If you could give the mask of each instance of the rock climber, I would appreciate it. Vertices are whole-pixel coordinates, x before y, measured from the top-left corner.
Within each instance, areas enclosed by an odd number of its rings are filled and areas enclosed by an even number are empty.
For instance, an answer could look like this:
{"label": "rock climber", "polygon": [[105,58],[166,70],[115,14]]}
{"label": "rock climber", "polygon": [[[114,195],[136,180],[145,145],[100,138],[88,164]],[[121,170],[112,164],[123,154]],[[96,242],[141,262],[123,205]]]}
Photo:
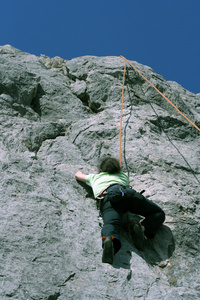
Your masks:
{"label": "rock climber", "polygon": [[108,157],[103,159],[99,167],[99,173],[86,175],[79,171],[75,174],[75,178],[90,185],[92,188],[94,196],[97,200],[103,220],[103,227],[101,232],[103,252],[102,257],[102,262],[112,264],[114,256],[119,250],[121,248],[121,244],[119,236],[119,229],[120,231],[122,217],[125,213],[130,212],[143,217],[143,220],[133,225],[133,236],[135,241],[135,245],[139,250],[143,250],[145,237],[152,239],[155,235],[158,229],[165,220],[165,214],[161,208],[157,205],[143,196],[142,194],[129,187],[129,180],[128,175],[121,171],[119,161],[112,157]]}

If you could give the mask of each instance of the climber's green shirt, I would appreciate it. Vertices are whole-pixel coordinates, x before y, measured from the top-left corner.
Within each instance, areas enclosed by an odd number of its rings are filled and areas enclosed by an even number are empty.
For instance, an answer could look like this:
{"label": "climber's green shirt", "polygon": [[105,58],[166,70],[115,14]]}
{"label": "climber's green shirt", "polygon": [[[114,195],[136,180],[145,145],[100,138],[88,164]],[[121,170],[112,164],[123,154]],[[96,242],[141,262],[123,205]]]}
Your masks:
{"label": "climber's green shirt", "polygon": [[98,174],[91,174],[87,175],[86,174],[85,181],[91,185],[95,198],[106,188],[112,184],[119,184],[124,186],[128,186],[129,184],[129,180],[128,175],[124,174],[126,173],[121,172],[113,174],[110,174],[106,172],[102,172]]}

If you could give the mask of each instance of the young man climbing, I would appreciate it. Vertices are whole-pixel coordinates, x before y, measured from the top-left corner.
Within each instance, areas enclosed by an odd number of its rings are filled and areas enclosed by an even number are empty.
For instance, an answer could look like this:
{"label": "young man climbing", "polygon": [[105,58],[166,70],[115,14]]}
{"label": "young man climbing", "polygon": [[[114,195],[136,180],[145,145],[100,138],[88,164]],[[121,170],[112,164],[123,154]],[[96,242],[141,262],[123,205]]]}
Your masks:
{"label": "young man climbing", "polygon": [[122,172],[118,160],[108,157],[101,162],[98,174],[92,174],[86,175],[79,171],[75,175],[76,179],[85,182],[91,186],[95,197],[97,199],[104,224],[101,232],[102,238],[102,245],[103,249],[102,262],[112,264],[114,255],[118,252],[121,247],[121,241],[120,243],[119,232],[123,213],[130,212],[144,217],[143,221],[133,225],[133,236],[135,241],[135,245],[139,250],[143,249],[145,235],[148,238],[153,238],[155,235],[158,229],[165,219],[165,215],[162,209],[157,205],[143,196],[143,195],[137,192],[133,189],[129,187],[129,179],[127,175]]}

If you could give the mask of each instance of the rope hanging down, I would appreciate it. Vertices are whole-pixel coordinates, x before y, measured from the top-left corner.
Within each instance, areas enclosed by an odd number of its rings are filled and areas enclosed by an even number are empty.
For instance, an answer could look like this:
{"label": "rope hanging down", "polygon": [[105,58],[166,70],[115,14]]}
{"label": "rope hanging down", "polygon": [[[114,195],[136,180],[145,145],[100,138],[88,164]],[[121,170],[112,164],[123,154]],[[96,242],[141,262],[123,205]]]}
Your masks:
{"label": "rope hanging down", "polygon": [[122,124],[123,108],[123,104],[124,88],[125,78],[126,66],[126,62],[124,58],[122,57],[124,61],[124,69],[123,78],[122,93],[121,109],[120,125],[120,168],[121,166],[121,151],[122,153],[121,149],[122,147],[121,148],[122,137],[122,133],[121,135],[122,129]]}
{"label": "rope hanging down", "polygon": [[[194,124],[191,120],[184,115],[172,102],[157,89],[142,73],[141,75],[141,72],[129,62],[126,58],[121,55],[122,60],[123,58],[124,64],[123,82],[122,89],[122,93],[121,110],[120,127],[120,167],[121,165],[121,138],[122,124],[123,106],[124,87],[125,80],[126,64],[127,61],[140,75],[162,95],[176,110],[198,130],[200,131],[200,128]],[[177,148],[171,141],[168,136],[167,137],[172,144],[177,150],[179,153],[183,158],[191,170],[194,176],[198,182],[199,183],[200,183],[199,179],[196,176],[194,172],[189,164],[185,158],[180,152]],[[166,132],[165,134],[167,135]]]}
{"label": "rope hanging down", "polygon": [[120,57],[124,60],[124,64],[126,62],[130,64],[140,75],[141,76],[153,87],[156,91],[170,103],[184,118],[193,125],[196,129],[200,131],[200,128],[196,125],[187,117],[173,104],[170,100],[155,87],[141,72],[134,66],[124,57],[121,55]]}

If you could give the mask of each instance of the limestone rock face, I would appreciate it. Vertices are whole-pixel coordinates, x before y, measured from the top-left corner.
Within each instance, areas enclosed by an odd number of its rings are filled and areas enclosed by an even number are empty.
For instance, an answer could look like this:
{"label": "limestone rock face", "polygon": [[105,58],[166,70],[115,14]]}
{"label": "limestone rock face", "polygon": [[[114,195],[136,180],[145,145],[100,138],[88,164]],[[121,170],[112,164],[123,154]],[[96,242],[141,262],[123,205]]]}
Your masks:
{"label": "limestone rock face", "polygon": [[[187,121],[131,67],[127,65],[124,95],[122,143],[122,162],[123,170],[129,172],[131,186],[138,191],[145,190],[144,195],[162,207],[166,214],[166,221],[152,241],[147,240],[144,251],[137,251],[126,228],[126,221],[121,233],[122,247],[115,257],[113,265],[102,264],[101,259],[102,254],[100,233],[102,224],[90,188],[80,185],[73,176],[79,170],[88,173],[96,173],[100,158],[109,155],[119,158],[119,135],[122,83],[124,63],[121,57],[98,57],[86,56],[67,61],[58,57],[50,58],[43,55],[39,57],[22,52],[6,44],[0,48],[0,160],[1,172],[0,257],[0,299],[35,299],[56,300],[77,299],[112,300],[131,299],[200,299],[200,284],[199,271],[200,251],[199,247],[200,149],[199,132]],[[168,82],[149,67],[131,61],[139,70],[145,76],[189,118],[200,128],[200,94],[196,95],[188,91],[175,82]],[[130,215],[134,219],[138,216]]]}

